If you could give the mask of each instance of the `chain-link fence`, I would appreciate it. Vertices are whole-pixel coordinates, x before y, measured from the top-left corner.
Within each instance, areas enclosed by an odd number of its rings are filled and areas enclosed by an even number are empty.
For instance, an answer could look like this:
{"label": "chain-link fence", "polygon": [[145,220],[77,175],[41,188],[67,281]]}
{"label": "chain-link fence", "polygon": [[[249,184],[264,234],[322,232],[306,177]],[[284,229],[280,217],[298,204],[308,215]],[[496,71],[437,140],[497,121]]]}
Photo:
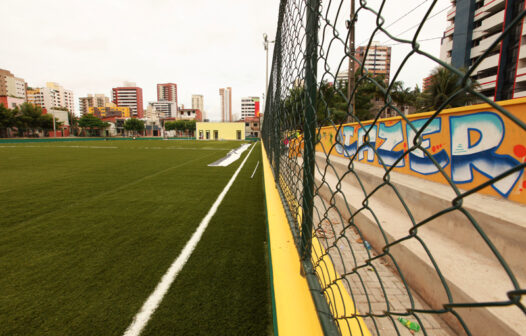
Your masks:
{"label": "chain-link fence", "polygon": [[[487,84],[477,79],[494,76],[497,83],[506,76],[478,70],[509,47],[509,63],[516,62],[514,70],[517,77],[522,35],[523,1],[500,1],[516,9],[509,11],[506,6],[500,29],[484,42],[474,26],[472,48],[484,49],[463,68],[456,68],[421,46],[422,41],[434,40],[420,34],[432,18],[447,10],[448,17],[455,15],[453,5],[461,6],[462,0],[440,9],[437,1],[423,1],[413,8],[400,9],[395,17],[386,9],[393,3],[407,7],[407,2],[330,0],[281,0],[271,75],[266,100],[262,138],[302,261],[303,269],[326,334],[379,335],[422,333],[428,335],[526,334],[526,308],[521,300],[526,293],[526,247],[525,196],[522,192],[526,150],[524,146],[526,101],[520,100],[499,104],[487,95]],[[421,72],[417,59],[436,64],[426,91],[406,89],[400,80],[406,73]],[[393,32],[407,15],[422,12],[416,25],[405,31],[409,39]],[[360,41],[358,23],[366,20],[372,25],[361,48],[354,48],[354,38]],[[472,5],[475,16],[495,1],[463,1]],[[404,54],[396,68],[391,69],[390,56],[398,51]],[[443,44],[463,34],[450,37],[446,32],[441,38]],[[391,45],[375,43],[376,39],[387,39]],[[498,94],[502,98],[514,97],[504,91]],[[413,116],[412,112],[433,111]],[[470,106],[458,109],[448,109],[456,106]]]}

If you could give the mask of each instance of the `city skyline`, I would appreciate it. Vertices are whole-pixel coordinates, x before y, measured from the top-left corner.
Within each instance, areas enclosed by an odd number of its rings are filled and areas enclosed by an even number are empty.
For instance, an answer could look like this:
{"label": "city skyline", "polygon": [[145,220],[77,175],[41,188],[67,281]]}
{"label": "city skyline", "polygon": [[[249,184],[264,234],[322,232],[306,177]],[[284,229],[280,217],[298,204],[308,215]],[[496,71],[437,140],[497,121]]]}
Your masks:
{"label": "city skyline", "polygon": [[[78,5],[72,2],[59,0],[46,4],[39,1],[28,1],[23,3],[7,0],[0,3],[0,10],[5,13],[17,13],[16,17],[4,20],[0,24],[0,28],[7,38],[0,50],[3,54],[1,68],[7,69],[26,80],[30,86],[45,86],[45,82],[58,82],[74,91],[76,97],[84,97],[89,93],[102,93],[110,97],[112,87],[120,86],[123,81],[132,81],[142,88],[144,102],[157,100],[156,83],[178,83],[179,105],[191,106],[191,94],[202,94],[204,98],[204,109],[212,120],[220,119],[220,99],[217,93],[218,88],[229,86],[233,88],[233,114],[240,115],[239,107],[241,96],[260,95],[264,92],[265,76],[265,54],[262,44],[262,33],[275,34],[275,18],[279,8],[279,0],[256,3],[229,1],[218,3],[200,0],[182,4],[169,1],[136,2],[132,1],[113,1],[109,3],[96,0],[83,5],[83,11],[78,11]],[[97,12],[97,25],[84,19],[83,12]],[[28,24],[21,30],[12,26],[13,21],[25,20]],[[126,15],[127,19],[115,25],[116,14]],[[193,23],[197,19],[200,23],[196,25],[189,25],[190,16]],[[257,20],[259,16],[273,18],[268,20]],[[225,6],[233,9],[225,12]],[[78,100],[75,107],[78,114]]]}
{"label": "city skyline", "polygon": [[[0,3],[0,11],[18,13],[12,16],[8,15],[0,23],[0,28],[6,37],[5,43],[0,47],[3,57],[0,67],[11,71],[34,87],[45,86],[46,81],[57,82],[73,91],[76,97],[84,97],[89,93],[102,93],[111,97],[111,89],[124,81],[133,81],[143,89],[145,102],[156,100],[156,84],[174,82],[178,84],[180,105],[191,106],[191,94],[202,94],[205,99],[204,109],[211,120],[220,120],[220,100],[216,92],[219,87],[233,87],[233,116],[241,117],[241,97],[261,96],[264,103],[265,81],[265,53],[263,47],[263,33],[274,39],[279,0],[252,3],[230,0],[220,3],[199,0],[183,4],[161,0],[144,3],[132,1],[113,1],[109,4],[98,0],[83,4],[84,11],[98,13],[96,25],[83,19],[74,2],[56,0],[51,3],[30,0],[23,2],[7,0]],[[448,0],[439,0],[434,7],[432,14],[419,36],[422,50],[438,56],[440,48],[440,37],[447,23],[445,7],[451,6]],[[415,1],[402,8],[394,2],[387,2],[383,10],[390,13],[385,26],[392,24],[390,32],[403,38],[411,38],[417,26],[405,33],[398,34],[419,23],[418,19],[428,8],[430,3],[425,4],[398,21],[393,22],[421,1]],[[435,64],[415,54],[410,61],[419,71],[401,73],[398,80],[403,80],[407,86],[421,85],[422,79],[430,73]],[[391,73],[395,73],[409,47],[395,43],[379,31],[373,38],[392,47]],[[365,45],[375,22],[366,14],[360,16],[357,22],[356,45]],[[115,13],[126,14],[127,20],[114,25]],[[373,0],[367,3],[373,8],[378,8],[381,1]],[[339,31],[345,31],[344,21],[337,23]],[[188,24],[197,17],[200,25]],[[271,60],[274,46],[271,42],[269,54]],[[25,21],[23,29],[19,29],[19,20]],[[338,65],[330,59],[332,68]],[[147,45],[136,41],[149,41]],[[152,50],[148,45],[156,45]]]}

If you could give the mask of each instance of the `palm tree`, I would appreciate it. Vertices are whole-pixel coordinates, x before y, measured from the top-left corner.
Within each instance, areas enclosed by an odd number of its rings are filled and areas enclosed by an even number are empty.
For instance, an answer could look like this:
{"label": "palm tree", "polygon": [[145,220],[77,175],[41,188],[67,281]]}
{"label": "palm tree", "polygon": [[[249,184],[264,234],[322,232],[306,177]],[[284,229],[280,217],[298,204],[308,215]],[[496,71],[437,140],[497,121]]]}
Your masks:
{"label": "palm tree", "polygon": [[393,100],[402,113],[404,113],[407,107],[415,105],[416,98],[415,91],[407,87],[404,87],[404,83],[401,81],[397,81],[393,83],[392,89],[390,94]]}
{"label": "palm tree", "polygon": [[[423,93],[425,94],[426,106],[429,110],[435,110],[437,109],[460,89],[461,89],[461,77],[454,72],[442,67],[436,67],[431,74],[432,77],[430,87]],[[467,91],[463,91],[455,96],[445,107],[446,108],[458,107],[467,105],[476,101],[476,96]],[[472,81],[470,88],[474,90],[478,85]]]}
{"label": "palm tree", "polygon": [[78,119],[74,113],[72,112],[68,112],[68,121],[72,131],[73,135],[77,135],[78,125]]}

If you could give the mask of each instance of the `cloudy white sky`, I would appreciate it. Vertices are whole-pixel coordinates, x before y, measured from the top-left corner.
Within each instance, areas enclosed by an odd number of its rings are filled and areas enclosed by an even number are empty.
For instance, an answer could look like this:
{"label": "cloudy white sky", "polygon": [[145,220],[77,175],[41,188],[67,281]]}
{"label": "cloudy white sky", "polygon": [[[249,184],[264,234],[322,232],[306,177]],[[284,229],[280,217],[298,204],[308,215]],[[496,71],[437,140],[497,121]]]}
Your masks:
{"label": "cloudy white sky", "polygon": [[[90,93],[103,93],[111,97],[111,88],[121,85],[123,81],[131,81],[143,88],[145,102],[156,100],[156,83],[173,82],[178,84],[180,105],[191,106],[191,94],[203,94],[206,111],[211,119],[219,119],[220,111],[219,88],[231,86],[233,91],[233,113],[240,115],[240,98],[246,96],[262,96],[265,84],[265,55],[262,44],[262,34],[267,33],[274,39],[279,4],[278,0],[255,1],[251,0],[82,0],[1,0],[0,12],[4,14],[0,23],[0,68],[6,69],[23,78],[33,87],[43,86],[48,81],[55,81],[74,92],[78,110],[78,98]],[[424,12],[434,1],[430,0],[387,1],[385,12],[386,24],[390,24],[420,3],[422,6],[391,26],[389,30],[396,35],[418,23]],[[434,64],[423,58],[416,57],[411,60],[411,69],[404,69],[399,79],[410,85],[421,84],[421,79],[427,76]],[[446,10],[428,21],[420,39],[440,37],[446,25]],[[357,45],[365,43],[374,25],[374,17],[362,14],[358,19],[356,38]],[[396,69],[409,48],[400,45],[392,45],[392,71]],[[424,48],[438,57],[440,39],[421,42]],[[449,0],[437,0],[433,14],[448,6]],[[375,40],[392,44],[386,37],[378,36]],[[367,2],[377,9],[380,0]],[[416,28],[402,35],[409,38]],[[344,27],[340,26],[341,33],[345,34]]]}

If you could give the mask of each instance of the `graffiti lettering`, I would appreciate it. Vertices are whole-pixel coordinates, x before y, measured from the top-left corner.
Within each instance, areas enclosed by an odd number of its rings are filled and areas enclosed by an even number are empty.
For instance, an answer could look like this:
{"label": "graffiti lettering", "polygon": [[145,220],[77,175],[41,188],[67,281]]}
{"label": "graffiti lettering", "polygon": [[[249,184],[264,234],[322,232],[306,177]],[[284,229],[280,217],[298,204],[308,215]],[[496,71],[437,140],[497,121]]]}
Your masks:
{"label": "graffiti lettering", "polygon": [[[396,146],[404,141],[404,139],[402,123],[400,121],[390,127],[381,122],[379,128],[378,137],[385,140],[377,149],[379,155],[383,161],[386,166],[392,166],[402,155],[404,151],[393,151]],[[406,166],[403,157],[396,165],[396,167],[401,167]]]}
{"label": "graffiti lettering", "polygon": [[[353,156],[356,152],[356,142],[350,143],[351,139],[354,135],[354,127],[348,126],[344,126],[342,131],[339,132],[337,139],[338,143],[337,142],[336,148],[336,152],[347,157]],[[343,145],[340,144],[343,143]]]}
{"label": "graffiti lettering", "polygon": [[[426,175],[437,173],[439,170],[433,161],[420,149],[417,149],[410,152],[409,157],[410,165],[410,169],[421,174]],[[424,136],[440,132],[441,128],[441,118],[436,118],[430,123],[422,133],[422,140],[421,147],[427,149],[431,148],[430,140]],[[442,150],[436,154],[432,155],[434,160],[443,168],[447,166],[449,162],[449,158],[446,150]],[[408,145],[410,146],[414,144],[415,137],[415,133],[411,127],[407,124],[407,129]],[[412,121],[412,125],[418,130],[422,128],[428,119],[421,119]]]}
{"label": "graffiti lettering", "polygon": [[[493,178],[519,164],[517,160],[510,156],[497,154],[495,152],[499,147],[505,135],[503,120],[496,114],[491,112],[481,112],[476,114],[459,116],[453,116],[449,118],[451,133],[451,162],[452,178],[455,183],[465,183],[473,181],[473,175],[472,168],[489,178]],[[522,172],[515,172],[492,184],[492,187],[503,196],[507,197],[515,185]],[[478,136],[477,140],[473,142],[472,136]]]}
{"label": "graffiti lettering", "polygon": [[[367,161],[372,162],[374,161],[375,153],[373,149],[375,148],[376,142],[377,127],[378,126],[374,125],[367,135],[369,139],[365,146],[359,150],[358,157],[359,161],[364,159],[364,152],[367,151]],[[372,126],[366,126],[366,128],[360,128],[358,131],[358,149],[365,143],[364,138],[367,132]]]}

